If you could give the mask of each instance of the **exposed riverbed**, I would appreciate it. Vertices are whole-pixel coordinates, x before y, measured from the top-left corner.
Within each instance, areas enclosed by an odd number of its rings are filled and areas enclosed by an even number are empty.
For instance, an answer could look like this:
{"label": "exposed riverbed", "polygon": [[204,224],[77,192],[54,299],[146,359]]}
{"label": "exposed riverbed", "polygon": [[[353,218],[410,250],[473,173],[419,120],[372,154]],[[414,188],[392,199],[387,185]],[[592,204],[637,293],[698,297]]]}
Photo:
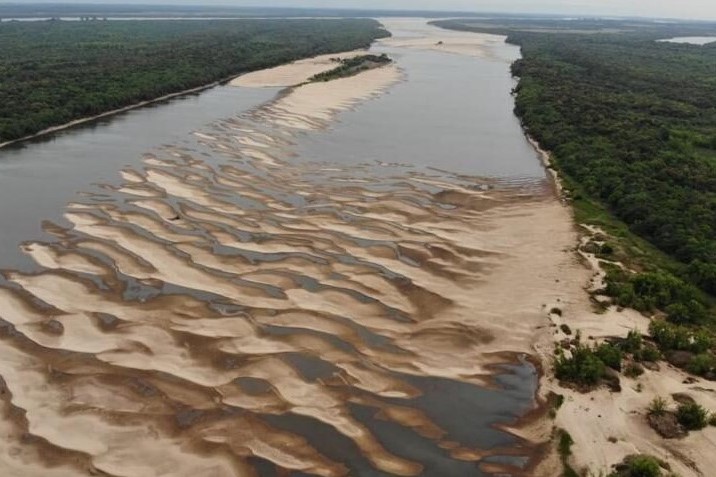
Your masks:
{"label": "exposed riverbed", "polygon": [[436,476],[527,475],[541,449],[511,429],[534,405],[538,372],[524,358],[548,324],[544,308],[558,296],[553,288],[570,256],[563,251],[575,240],[570,222],[512,112],[510,63],[519,53],[497,37],[445,33],[415,21],[393,20],[387,24],[396,36],[373,49],[391,54],[400,70],[376,69],[358,76],[276,94],[277,89],[220,88],[0,151],[0,266],[6,270],[0,298],[2,325],[0,373],[5,382],[0,469],[4,475],[85,475],[93,469],[116,476],[275,475],[417,475]]}

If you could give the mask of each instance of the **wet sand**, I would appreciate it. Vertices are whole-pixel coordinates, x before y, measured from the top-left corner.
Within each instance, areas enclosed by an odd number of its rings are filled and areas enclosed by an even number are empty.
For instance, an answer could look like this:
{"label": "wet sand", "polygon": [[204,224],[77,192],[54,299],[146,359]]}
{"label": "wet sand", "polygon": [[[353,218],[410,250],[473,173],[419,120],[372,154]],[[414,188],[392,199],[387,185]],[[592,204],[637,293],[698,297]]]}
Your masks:
{"label": "wet sand", "polygon": [[170,144],[145,157],[144,166],[123,169],[121,185],[105,185],[101,194],[89,192],[65,209],[66,225],[45,222],[45,230],[55,240],[26,242],[21,249],[39,265],[38,273],[6,270],[7,285],[0,289],[0,374],[4,380],[0,426],[7,437],[0,445],[0,469],[7,475],[70,475],[157,476],[161,475],[250,476],[292,471],[312,475],[534,475],[551,429],[524,426],[521,417],[530,412],[537,425],[546,421],[533,401],[537,371],[523,357],[549,348],[553,339],[549,304],[579,302],[588,274],[573,252],[578,233],[547,177],[524,181],[411,170],[388,164],[333,164],[293,160],[296,142],[304,135],[326,130],[339,114],[383,94],[404,77],[396,65],[348,78],[295,88],[251,112],[194,133],[195,149]]}

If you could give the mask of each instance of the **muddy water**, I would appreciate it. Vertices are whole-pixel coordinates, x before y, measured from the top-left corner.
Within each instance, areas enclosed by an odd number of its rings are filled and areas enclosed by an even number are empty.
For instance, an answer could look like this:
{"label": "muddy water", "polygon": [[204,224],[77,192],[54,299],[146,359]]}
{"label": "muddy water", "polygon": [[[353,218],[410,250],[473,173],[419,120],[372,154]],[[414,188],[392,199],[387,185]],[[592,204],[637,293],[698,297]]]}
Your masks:
{"label": "muddy water", "polygon": [[[93,128],[69,131],[50,141],[0,153],[5,284],[0,290],[0,373],[2,377],[0,465],[1,475],[229,476],[234,475],[482,476],[489,471],[525,476],[537,450],[503,429],[533,407],[536,370],[516,356],[483,352],[495,338],[487,323],[480,325],[480,311],[470,299],[501,261],[501,254],[482,243],[479,232],[495,209],[547,194],[544,175],[509,112],[509,78],[504,57],[486,60],[406,50],[396,52],[407,79],[386,94],[339,116],[340,123],[308,121],[309,130],[277,126],[271,102],[258,106],[271,91],[217,90],[181,103],[136,112]],[[32,268],[19,260],[17,250],[36,264]],[[444,105],[432,97],[446,90]]]}

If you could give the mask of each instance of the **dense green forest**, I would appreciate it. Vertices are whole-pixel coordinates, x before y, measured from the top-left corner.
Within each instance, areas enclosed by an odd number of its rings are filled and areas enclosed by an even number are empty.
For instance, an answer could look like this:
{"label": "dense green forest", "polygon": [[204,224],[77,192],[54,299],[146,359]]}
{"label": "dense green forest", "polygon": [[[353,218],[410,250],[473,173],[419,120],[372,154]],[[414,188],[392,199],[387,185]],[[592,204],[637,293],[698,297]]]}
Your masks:
{"label": "dense green forest", "polygon": [[[572,200],[577,221],[601,226],[610,234],[605,245],[592,244],[607,271],[605,292],[617,305],[628,306],[649,314],[657,312],[665,319],[653,320],[650,333],[658,354],[694,374],[716,380],[716,309],[713,305],[716,294],[716,43],[703,46],[656,41],[677,36],[716,36],[716,25],[696,22],[682,24],[628,21],[580,20],[470,20],[434,22],[447,28],[507,35],[507,42],[521,46],[522,58],[512,65],[513,74],[520,79],[515,91],[515,110],[527,132],[552,154],[553,164],[560,172]],[[615,367],[599,353],[607,349],[584,348],[574,358],[557,360],[556,371],[563,379],[585,384],[585,380],[599,381],[606,366]],[[624,262],[631,271],[624,270],[611,261]]]}
{"label": "dense green forest", "polygon": [[56,21],[0,23],[0,142],[21,138],[49,127],[228,78],[234,75],[318,54],[334,53],[368,46],[375,39],[389,35],[376,21],[364,19],[294,20],[93,21],[75,22]]}

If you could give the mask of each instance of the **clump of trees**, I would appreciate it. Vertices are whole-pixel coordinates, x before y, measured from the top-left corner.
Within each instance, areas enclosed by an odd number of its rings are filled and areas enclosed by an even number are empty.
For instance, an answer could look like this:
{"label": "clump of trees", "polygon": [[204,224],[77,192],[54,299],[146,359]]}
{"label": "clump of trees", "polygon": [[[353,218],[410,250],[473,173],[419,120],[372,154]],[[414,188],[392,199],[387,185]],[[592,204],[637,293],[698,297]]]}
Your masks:
{"label": "clump of trees", "polygon": [[625,338],[611,340],[595,346],[589,346],[581,343],[579,332],[568,352],[558,349],[554,365],[555,375],[559,380],[567,384],[572,384],[583,389],[590,389],[602,384],[607,384],[614,390],[620,390],[617,373],[623,371],[629,377],[635,378],[643,374],[644,370],[640,363],[647,362],[656,362],[663,356],[654,345],[645,341],[639,332],[632,329]]}
{"label": "clump of trees", "polygon": [[672,410],[666,400],[658,396],[652,401],[647,410],[647,420],[652,428],[661,436],[668,439],[679,438],[684,437],[690,431],[697,431],[703,429],[714,421],[714,415],[697,403],[688,395],[680,394],[675,394],[674,399],[679,401],[676,409]]}
{"label": "clump of trees", "polygon": [[374,39],[390,35],[376,21],[367,19],[289,19],[203,20],[75,22],[0,22],[0,73],[0,142],[21,138],[70,121],[226,79],[239,74],[321,54],[328,54],[368,47]]}
{"label": "clump of trees", "polygon": [[309,81],[314,82],[324,81],[323,82],[345,77],[353,76],[363,71],[387,64],[392,63],[392,60],[385,54],[377,55],[367,54],[345,59],[339,59],[340,65],[333,69],[313,76]]}
{"label": "clump of trees", "polygon": [[569,355],[562,353],[558,356],[555,362],[555,376],[561,381],[572,383],[582,386],[593,387],[599,384],[606,372],[606,365],[597,355],[594,349],[584,345],[579,344],[570,351]]}

